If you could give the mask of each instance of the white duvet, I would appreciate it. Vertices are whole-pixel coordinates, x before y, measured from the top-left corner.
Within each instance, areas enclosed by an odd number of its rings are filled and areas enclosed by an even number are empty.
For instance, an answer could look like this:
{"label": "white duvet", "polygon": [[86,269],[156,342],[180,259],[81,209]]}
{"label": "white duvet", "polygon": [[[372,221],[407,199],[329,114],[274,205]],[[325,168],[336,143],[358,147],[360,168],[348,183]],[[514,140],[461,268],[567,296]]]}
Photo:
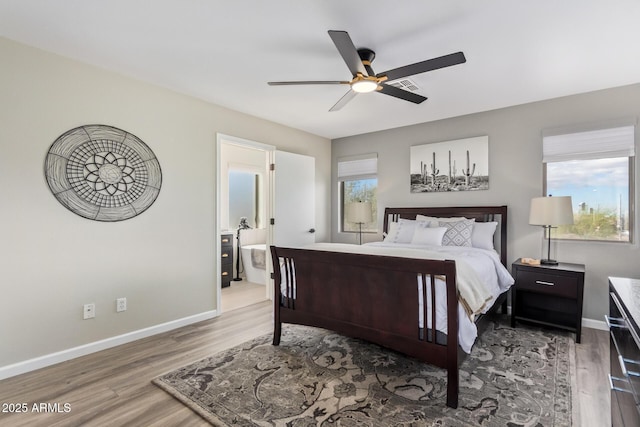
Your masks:
{"label": "white duvet", "polygon": [[[448,259],[456,261],[459,297],[466,302],[458,304],[459,329],[458,334],[459,345],[468,354],[477,336],[477,330],[474,320],[476,314],[485,313],[492,305],[496,298],[513,284],[514,280],[500,261],[498,254],[493,250],[454,246],[434,246],[379,242],[375,242],[360,246],[347,244],[331,243],[318,243],[305,247],[305,249],[393,256],[424,259]],[[436,283],[436,329],[447,334],[447,319],[445,282],[438,279]],[[430,286],[427,286],[427,310],[431,312]],[[418,292],[420,316],[422,312],[422,292]],[[421,278],[417,278],[418,289],[422,289]],[[427,328],[431,328],[431,319],[427,318]],[[420,317],[420,328],[424,323]]]}

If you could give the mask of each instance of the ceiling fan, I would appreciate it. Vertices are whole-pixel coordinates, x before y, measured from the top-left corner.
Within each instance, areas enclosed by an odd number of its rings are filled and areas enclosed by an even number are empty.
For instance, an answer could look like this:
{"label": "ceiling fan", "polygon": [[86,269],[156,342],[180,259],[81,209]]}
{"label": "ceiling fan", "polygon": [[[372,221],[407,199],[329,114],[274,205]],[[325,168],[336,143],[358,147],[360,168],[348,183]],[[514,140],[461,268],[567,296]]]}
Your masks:
{"label": "ceiling fan", "polygon": [[393,69],[375,75],[371,65],[375,57],[375,52],[367,48],[356,49],[349,35],[346,31],[329,30],[328,33],[349,69],[352,75],[352,79],[348,81],[291,81],[269,82],[267,83],[274,86],[281,85],[350,85],[350,90],[328,111],[336,111],[340,109],[360,93],[364,93],[377,91],[384,94],[418,104],[426,100],[426,97],[404,90],[388,84],[386,82],[466,62],[466,58],[462,52],[458,52]]}

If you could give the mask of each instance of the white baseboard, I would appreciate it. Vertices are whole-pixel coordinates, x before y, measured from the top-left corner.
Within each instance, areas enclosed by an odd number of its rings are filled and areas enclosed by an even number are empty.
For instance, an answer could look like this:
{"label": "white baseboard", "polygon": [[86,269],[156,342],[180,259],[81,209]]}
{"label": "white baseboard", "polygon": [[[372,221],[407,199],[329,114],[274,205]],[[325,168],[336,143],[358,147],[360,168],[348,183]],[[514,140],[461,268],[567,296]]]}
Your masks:
{"label": "white baseboard", "polygon": [[210,311],[168,322],[120,335],[42,356],[13,364],[0,367],[0,380],[49,366],[72,359],[127,343],[171,330],[184,326],[213,318],[217,316],[217,310]]}
{"label": "white baseboard", "polygon": [[[0,367],[0,380],[18,375],[103,350],[144,338],[171,330],[194,323],[213,318],[217,316],[217,310],[210,311],[164,323],[113,337],[31,359],[6,366]],[[601,330],[608,330],[607,324],[603,321],[598,321],[593,319],[583,318],[581,326]],[[510,315],[511,307],[508,307],[508,311]]]}
{"label": "white baseboard", "polygon": [[584,318],[582,318],[582,327],[585,327],[600,330],[605,330],[605,331],[609,330],[604,320],[600,321],[592,319]]}

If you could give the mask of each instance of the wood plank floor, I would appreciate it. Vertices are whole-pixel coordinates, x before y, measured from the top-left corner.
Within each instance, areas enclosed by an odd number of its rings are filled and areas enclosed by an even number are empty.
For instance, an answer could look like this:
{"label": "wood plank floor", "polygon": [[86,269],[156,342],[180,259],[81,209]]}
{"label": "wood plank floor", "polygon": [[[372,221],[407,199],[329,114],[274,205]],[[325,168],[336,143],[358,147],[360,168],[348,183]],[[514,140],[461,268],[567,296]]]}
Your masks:
{"label": "wood plank floor", "polygon": [[271,302],[266,301],[245,308],[229,311],[219,317],[89,355],[36,371],[0,381],[0,403],[69,403],[71,407],[68,413],[38,413],[16,414],[0,413],[0,426],[29,426],[196,426],[207,425],[201,418],[169,395],[151,383],[152,379],[164,373],[264,334],[273,332]]}
{"label": "wood plank floor", "polygon": [[[68,402],[71,411],[58,413],[0,413],[0,426],[65,426],[198,426],[207,425],[200,417],[151,383],[152,379],[164,373],[266,333],[272,333],[272,306],[269,301],[225,312],[217,318],[178,329],[22,375],[0,381],[0,403],[27,403],[30,411],[33,403],[57,403],[61,406]],[[608,370],[608,332],[583,328],[582,344],[576,345],[578,396],[580,420],[574,425],[599,427],[610,425],[609,394],[606,377]]]}
{"label": "wood plank floor", "polygon": [[611,426],[610,393],[608,375],[610,371],[609,344],[609,332],[588,328],[582,328],[581,344],[576,344],[576,371],[578,394],[577,398],[579,407],[578,420],[574,420],[574,425],[581,427],[596,427]]}
{"label": "wood plank floor", "polygon": [[221,306],[222,313],[226,313],[226,312],[267,300],[265,285],[256,284],[242,280],[240,281],[232,281],[230,286],[222,289]]}

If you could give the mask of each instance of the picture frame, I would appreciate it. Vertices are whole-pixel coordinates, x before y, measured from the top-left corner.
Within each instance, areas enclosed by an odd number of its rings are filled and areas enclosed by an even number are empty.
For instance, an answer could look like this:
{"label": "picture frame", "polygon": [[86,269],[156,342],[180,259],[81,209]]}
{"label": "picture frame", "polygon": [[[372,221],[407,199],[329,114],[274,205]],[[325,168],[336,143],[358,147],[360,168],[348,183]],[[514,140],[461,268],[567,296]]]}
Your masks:
{"label": "picture frame", "polygon": [[488,135],[419,145],[410,147],[410,193],[447,192],[487,190],[489,185]]}

